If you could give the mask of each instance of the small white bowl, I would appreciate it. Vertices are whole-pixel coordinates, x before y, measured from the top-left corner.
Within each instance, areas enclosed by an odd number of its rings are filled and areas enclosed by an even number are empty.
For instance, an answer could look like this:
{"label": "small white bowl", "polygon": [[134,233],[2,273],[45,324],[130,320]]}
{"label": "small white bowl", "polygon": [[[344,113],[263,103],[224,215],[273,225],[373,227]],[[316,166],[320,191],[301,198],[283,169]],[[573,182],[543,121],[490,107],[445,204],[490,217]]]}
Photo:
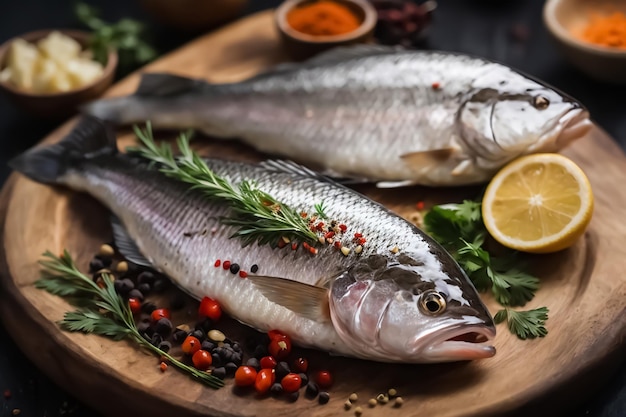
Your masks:
{"label": "small white bowl", "polygon": [[626,84],[626,49],[619,49],[593,44],[578,38],[575,34],[581,30],[587,23],[592,13],[599,13],[615,11],[626,13],[626,2],[622,0],[547,0],[543,9],[543,17],[544,23],[565,58],[574,66],[592,78],[602,81],[614,83]]}

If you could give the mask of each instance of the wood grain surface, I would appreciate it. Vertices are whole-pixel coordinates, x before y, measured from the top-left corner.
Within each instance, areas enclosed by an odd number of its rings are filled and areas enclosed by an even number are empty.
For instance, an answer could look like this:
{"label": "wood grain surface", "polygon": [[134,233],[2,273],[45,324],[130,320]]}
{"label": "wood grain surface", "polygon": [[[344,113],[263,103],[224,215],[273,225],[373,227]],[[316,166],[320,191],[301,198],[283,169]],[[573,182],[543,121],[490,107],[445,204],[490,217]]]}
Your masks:
{"label": "wood grain surface", "polygon": [[[46,249],[57,253],[66,247],[85,269],[100,244],[111,237],[107,211],[91,197],[62,188],[40,185],[14,173],[6,184],[0,198],[0,218],[3,223],[2,238],[0,312],[5,326],[27,356],[57,383],[108,416],[140,415],[161,416],[317,416],[354,415],[342,408],[349,393],[358,392],[365,416],[414,416],[453,417],[511,415],[559,415],[579,403],[621,360],[626,338],[626,277],[623,273],[626,257],[624,216],[626,204],[626,158],[610,138],[600,130],[596,129],[563,152],[582,167],[593,185],[596,207],[589,229],[574,247],[556,254],[531,257],[543,285],[527,309],[545,305],[550,309],[549,334],[545,339],[520,341],[499,324],[495,357],[482,361],[436,365],[393,365],[331,357],[322,352],[305,351],[313,367],[328,367],[336,374],[329,405],[322,405],[301,396],[294,404],[277,398],[258,398],[253,394],[238,394],[232,390],[232,378],[222,390],[208,389],[172,368],[163,374],[158,368],[158,359],[126,342],[114,342],[103,337],[63,332],[55,324],[71,306],[60,298],[34,288],[33,283],[39,276],[38,261]],[[261,12],[201,38],[147,66],[144,71],[166,71],[221,82],[241,80],[284,59],[270,12]],[[415,187],[399,190],[382,190],[360,185],[359,190],[413,221],[416,201],[436,202],[455,201],[476,195],[478,188],[438,189]],[[204,138],[201,153],[245,160],[257,160],[264,157],[242,144]],[[402,407],[380,406],[367,408],[366,400],[391,387],[396,388],[406,401]],[[139,81],[135,73],[110,89],[108,96],[132,93]],[[229,319],[219,325],[234,338],[243,337],[250,330]],[[192,321],[197,303],[188,298],[184,308],[173,317],[176,322]],[[70,120],[42,141],[47,144],[60,140],[76,121]],[[134,140],[127,129],[119,131],[120,149]],[[499,306],[486,294],[485,300],[493,315]]]}

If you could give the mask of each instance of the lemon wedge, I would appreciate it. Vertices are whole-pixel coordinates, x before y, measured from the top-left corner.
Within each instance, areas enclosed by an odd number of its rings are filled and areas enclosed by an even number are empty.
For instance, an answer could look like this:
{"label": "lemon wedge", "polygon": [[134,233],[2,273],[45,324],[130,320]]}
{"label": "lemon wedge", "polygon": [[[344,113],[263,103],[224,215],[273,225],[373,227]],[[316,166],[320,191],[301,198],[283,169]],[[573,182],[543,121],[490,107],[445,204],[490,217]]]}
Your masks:
{"label": "lemon wedge", "polygon": [[535,253],[547,253],[559,251],[569,247],[584,233],[591,219],[594,205],[594,198],[589,180],[579,166],[570,159],[560,154],[552,153],[543,153],[520,157],[503,167],[492,179],[488,185],[482,203],[482,213],[485,227],[494,239],[504,246],[521,251]]}

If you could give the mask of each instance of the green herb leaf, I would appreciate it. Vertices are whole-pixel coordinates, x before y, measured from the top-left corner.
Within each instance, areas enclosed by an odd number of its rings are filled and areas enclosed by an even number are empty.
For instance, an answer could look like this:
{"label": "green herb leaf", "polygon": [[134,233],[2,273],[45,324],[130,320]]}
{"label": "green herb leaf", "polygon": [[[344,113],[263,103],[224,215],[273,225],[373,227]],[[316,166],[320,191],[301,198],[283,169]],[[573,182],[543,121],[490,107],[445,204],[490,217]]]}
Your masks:
{"label": "green herb leaf", "polygon": [[276,245],[281,238],[285,237],[291,240],[301,240],[315,244],[318,240],[317,235],[309,229],[308,222],[297,211],[257,188],[253,182],[243,181],[236,187],[223,178],[215,174],[198,155],[190,148],[188,134],[180,134],[177,143],[181,155],[175,157],[170,144],[162,143],[159,147],[154,141],[149,121],[144,132],[135,126],[135,133],[142,143],[142,147],[129,149],[150,161],[157,164],[159,171],[167,176],[191,185],[193,189],[199,190],[209,199],[228,203],[231,211],[229,216],[221,219],[224,224],[232,226],[237,229],[232,236],[240,238],[244,246],[254,243]]}
{"label": "green herb leaf", "polygon": [[64,330],[96,334],[112,338],[114,340],[131,339],[141,346],[168,360],[174,366],[186,372],[200,381],[213,388],[223,387],[224,383],[221,379],[186,364],[180,361],[153,345],[142,337],[136,327],[132,313],[127,302],[115,292],[112,278],[106,274],[102,275],[103,288],[90,278],[79,271],[66,249],[62,256],[58,257],[47,250],[43,255],[45,259],[40,262],[42,269],[42,277],[36,283],[37,287],[58,295],[64,295],[76,297],[81,296],[81,303],[84,307],[76,311],[66,312],[59,324]]}
{"label": "green herb leaf", "polygon": [[322,200],[322,202],[315,204],[314,207],[315,211],[319,218],[323,219],[327,219],[327,216],[325,212],[324,202]]}
{"label": "green herb leaf", "polygon": [[132,19],[124,18],[115,23],[107,23],[99,17],[100,12],[97,8],[81,2],[76,2],[74,8],[76,18],[93,32],[89,40],[89,46],[96,60],[105,66],[107,62],[108,54],[110,49],[117,49],[119,57],[119,73],[124,74],[153,60],[158,55],[155,49],[142,38],[146,27],[140,22]]}
{"label": "green herb leaf", "polygon": [[516,311],[508,308],[498,311],[494,317],[494,322],[498,324],[506,320],[508,327],[512,333],[522,340],[529,339],[533,339],[539,337],[544,337],[549,333],[545,327],[545,323],[548,319],[548,315],[549,311],[547,307],[541,307],[536,309],[525,311]]}

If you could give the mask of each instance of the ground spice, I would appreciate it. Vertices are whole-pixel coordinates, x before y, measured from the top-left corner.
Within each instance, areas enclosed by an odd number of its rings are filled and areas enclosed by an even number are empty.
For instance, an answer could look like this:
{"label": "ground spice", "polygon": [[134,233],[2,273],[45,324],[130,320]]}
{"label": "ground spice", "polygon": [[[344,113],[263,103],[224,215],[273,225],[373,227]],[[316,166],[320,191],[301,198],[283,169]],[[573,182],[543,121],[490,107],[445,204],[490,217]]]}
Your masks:
{"label": "ground spice", "polygon": [[360,26],[360,22],[357,16],[347,7],[334,1],[326,0],[321,0],[316,2],[292,9],[287,15],[287,21],[290,26],[298,31],[309,35],[318,36],[328,36],[344,34],[354,31]]}
{"label": "ground spice", "polygon": [[588,24],[582,31],[580,36],[584,40],[588,42],[603,46],[626,49],[626,14],[617,11],[607,15],[602,15],[597,13],[591,14]]}

